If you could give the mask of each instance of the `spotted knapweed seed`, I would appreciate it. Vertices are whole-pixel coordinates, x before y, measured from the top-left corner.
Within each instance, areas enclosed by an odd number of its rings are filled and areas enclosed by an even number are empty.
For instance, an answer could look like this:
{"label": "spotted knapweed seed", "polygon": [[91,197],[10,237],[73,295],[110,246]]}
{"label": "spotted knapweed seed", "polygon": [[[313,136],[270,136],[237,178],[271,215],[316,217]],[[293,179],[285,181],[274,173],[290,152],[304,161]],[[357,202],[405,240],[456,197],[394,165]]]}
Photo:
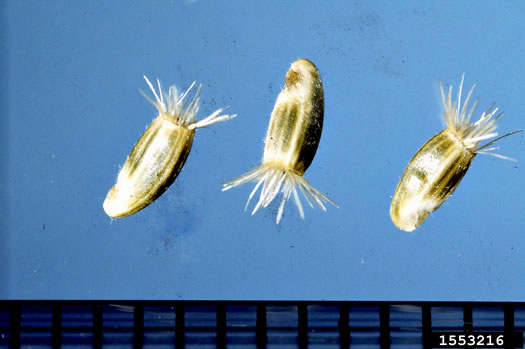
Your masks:
{"label": "spotted knapweed seed", "polygon": [[106,214],[111,217],[123,217],[133,214],[147,206],[163,194],[174,181],[184,165],[192,146],[196,128],[205,127],[234,117],[237,115],[221,115],[223,108],[217,110],[207,117],[199,121],[194,121],[199,109],[199,97],[202,86],[199,87],[194,97],[188,105],[187,97],[195,82],[181,96],[174,85],[170,86],[168,94],[163,92],[159,80],[157,80],[158,93],[148,79],[144,77],[154,96],[154,101],[141,91],[145,98],[153,104],[158,112],[158,116],[146,130],[132,149],[118,175],[116,183],[109,191],[103,204]]}
{"label": "spotted knapweed seed", "polygon": [[472,123],[470,121],[478,103],[477,99],[468,112],[468,107],[475,85],[471,89],[462,107],[460,105],[464,75],[460,83],[457,101],[452,102],[452,87],[449,88],[447,98],[440,82],[440,87],[443,105],[445,110],[443,116],[447,127],[433,137],[422,146],[408,164],[394,194],[391,205],[390,214],[393,222],[399,229],[410,232],[416,229],[426,218],[430,213],[439,208],[442,203],[452,194],[468,170],[474,157],[478,154],[485,154],[509,160],[513,159],[490,152],[499,148],[490,146],[500,139],[521,131],[517,130],[494,139],[484,145],[480,145],[481,141],[495,137],[499,134],[495,132],[497,126],[496,122],[504,113],[496,114],[499,109],[491,105],[476,122]]}
{"label": "spotted knapweed seed", "polygon": [[245,210],[248,206],[250,201],[262,184],[262,188],[259,200],[252,211],[252,215],[261,207],[267,207],[280,191],[283,195],[277,214],[277,224],[281,219],[285,202],[293,195],[301,217],[304,218],[304,212],[298,193],[299,189],[311,207],[316,203],[326,212],[324,203],[328,202],[338,207],[333,201],[310,185],[303,175],[312,162],[318,147],[322,131],[324,111],[324,98],[322,82],[319,72],[313,63],[306,59],[300,59],[292,63],[285,77],[285,87],[278,96],[272,113],[265,140],[263,160],[260,166],[237,178],[223,184],[223,191],[250,181],[257,182],[247,201]]}

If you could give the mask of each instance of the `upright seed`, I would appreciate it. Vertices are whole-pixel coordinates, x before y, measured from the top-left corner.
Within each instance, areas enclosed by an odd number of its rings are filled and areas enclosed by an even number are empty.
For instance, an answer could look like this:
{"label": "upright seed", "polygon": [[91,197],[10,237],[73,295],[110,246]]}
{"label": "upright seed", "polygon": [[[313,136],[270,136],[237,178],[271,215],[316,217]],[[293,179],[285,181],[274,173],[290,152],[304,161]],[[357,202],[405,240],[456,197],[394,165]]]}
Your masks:
{"label": "upright seed", "polygon": [[304,218],[304,213],[297,189],[302,193],[311,207],[315,201],[325,212],[324,202],[329,202],[337,207],[335,203],[326,196],[311,186],[303,176],[312,162],[318,147],[322,131],[324,111],[324,98],[322,82],[319,72],[313,63],[306,59],[300,59],[292,63],[285,77],[285,87],[278,96],[272,113],[265,140],[263,160],[261,165],[245,174],[224,184],[223,191],[250,181],[257,182],[247,201],[245,209],[258,189],[262,185],[260,197],[252,212],[252,216],[261,207],[267,207],[281,190],[282,197],[277,216],[277,224],[281,219],[285,202],[293,195],[301,217]]}

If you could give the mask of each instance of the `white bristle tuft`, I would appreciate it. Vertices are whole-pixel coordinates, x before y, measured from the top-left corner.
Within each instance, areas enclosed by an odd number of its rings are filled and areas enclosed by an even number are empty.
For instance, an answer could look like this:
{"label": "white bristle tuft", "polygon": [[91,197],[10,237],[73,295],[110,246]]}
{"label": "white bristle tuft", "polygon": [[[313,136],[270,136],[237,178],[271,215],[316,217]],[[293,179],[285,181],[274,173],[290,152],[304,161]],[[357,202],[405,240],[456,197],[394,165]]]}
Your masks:
{"label": "white bristle tuft", "polygon": [[452,86],[450,86],[446,98],[441,81],[440,83],[440,89],[442,101],[445,110],[443,117],[447,125],[448,129],[452,130],[456,136],[460,139],[464,146],[477,154],[481,154],[492,155],[499,158],[510,160],[512,159],[502,155],[490,153],[490,149],[481,150],[489,146],[500,139],[522,130],[512,132],[497,138],[484,145],[480,145],[481,141],[487,140],[498,136],[498,132],[494,132],[497,128],[497,121],[504,113],[495,114],[500,110],[494,104],[490,105],[486,111],[482,113],[479,119],[473,123],[470,122],[473,115],[478,104],[478,100],[475,100],[469,112],[469,104],[476,85],[474,84],[470,90],[464,102],[463,106],[461,106],[461,98],[464,79],[463,73],[459,87],[457,101],[452,102]]}
{"label": "white bristle tuft", "polygon": [[200,101],[200,94],[202,89],[202,85],[199,86],[192,100],[188,103],[188,99],[186,98],[196,83],[194,80],[185,92],[179,95],[177,88],[173,85],[169,87],[167,94],[163,92],[160,80],[157,79],[158,92],[148,78],[145,75],[144,78],[151,90],[156,100],[153,100],[142,91],[139,92],[158,110],[159,115],[164,115],[168,117],[178,125],[185,126],[191,130],[209,126],[213,124],[234,118],[237,114],[227,115],[219,115],[227,108],[220,108],[205,118],[195,122],[196,115],[198,114]]}
{"label": "white bristle tuft", "polygon": [[327,211],[324,203],[328,202],[337,207],[339,207],[332,200],[311,186],[305,178],[290,171],[284,171],[267,166],[262,165],[245,174],[228,182],[224,183],[222,191],[228,190],[232,188],[252,181],[257,183],[248,198],[245,208],[246,210],[251,200],[262,184],[261,194],[258,201],[251,213],[253,216],[261,207],[265,208],[272,202],[279,192],[283,195],[279,207],[276,222],[279,223],[282,217],[285,203],[293,196],[300,215],[304,220],[304,211],[297,189],[302,193],[309,205],[313,208],[312,202],[315,201],[323,211]]}

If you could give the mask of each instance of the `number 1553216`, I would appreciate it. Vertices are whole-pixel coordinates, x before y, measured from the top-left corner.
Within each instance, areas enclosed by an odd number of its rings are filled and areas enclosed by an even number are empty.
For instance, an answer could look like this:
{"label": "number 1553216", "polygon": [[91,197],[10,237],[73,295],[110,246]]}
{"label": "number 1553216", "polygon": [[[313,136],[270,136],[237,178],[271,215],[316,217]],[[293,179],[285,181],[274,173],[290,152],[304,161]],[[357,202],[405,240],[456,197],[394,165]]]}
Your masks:
{"label": "number 1553216", "polygon": [[499,332],[474,332],[470,333],[452,332],[436,332],[432,334],[432,347],[441,348],[461,348],[465,347],[488,348],[506,348],[510,347],[519,348],[523,347],[523,333],[513,333],[510,335]]}

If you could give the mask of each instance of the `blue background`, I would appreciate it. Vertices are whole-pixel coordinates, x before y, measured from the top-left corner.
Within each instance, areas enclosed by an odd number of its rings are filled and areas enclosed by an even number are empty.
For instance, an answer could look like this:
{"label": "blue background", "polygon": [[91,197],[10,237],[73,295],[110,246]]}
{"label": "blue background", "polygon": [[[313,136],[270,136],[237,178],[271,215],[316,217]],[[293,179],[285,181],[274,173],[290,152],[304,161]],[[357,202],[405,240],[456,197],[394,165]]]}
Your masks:
{"label": "blue background", "polygon": [[[517,163],[479,155],[453,196],[412,234],[398,230],[388,217],[391,197],[408,161],[423,143],[443,128],[439,81],[457,88],[462,72],[466,73],[465,87],[478,86],[473,96],[481,99],[475,118],[494,100],[506,113],[499,123],[501,133],[525,127],[525,3],[521,1],[447,1],[259,2],[201,1],[131,2],[10,1],[3,5],[3,53],[2,96],[3,213],[0,242],[1,298],[69,298],[389,300],[525,300],[524,134],[501,140],[499,153],[519,159]],[[305,177],[317,188],[338,203],[341,208],[328,207],[328,212],[305,207],[306,220],[301,220],[293,202],[288,202],[280,226],[274,223],[279,200],[252,216],[242,210],[253,184],[222,193],[220,184],[259,165],[269,116],[291,62],[302,57],[312,60],[321,71],[325,92],[325,124],[318,152]],[[147,89],[142,74],[185,89],[194,79],[203,84],[200,119],[226,104],[238,118],[197,131],[192,151],[178,179],[161,198],[138,214],[113,221],[102,210],[103,201],[129,151],[157,112],[137,91]]]}

